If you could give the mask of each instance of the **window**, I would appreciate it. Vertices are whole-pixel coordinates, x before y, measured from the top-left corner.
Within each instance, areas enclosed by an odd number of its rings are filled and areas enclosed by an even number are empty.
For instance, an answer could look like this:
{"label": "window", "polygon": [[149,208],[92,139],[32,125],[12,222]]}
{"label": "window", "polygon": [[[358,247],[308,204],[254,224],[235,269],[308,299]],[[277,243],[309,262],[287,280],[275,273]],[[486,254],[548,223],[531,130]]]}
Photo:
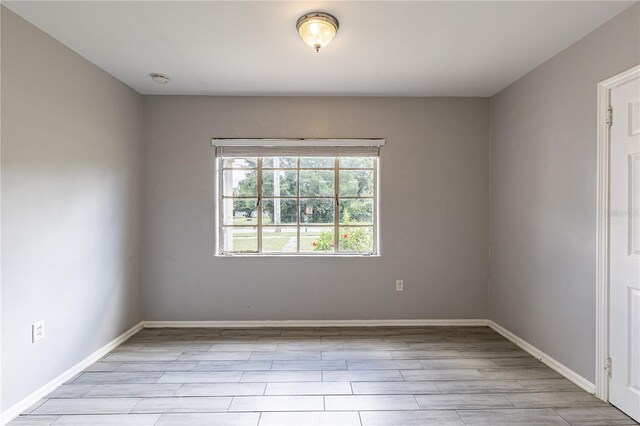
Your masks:
{"label": "window", "polygon": [[357,150],[331,151],[332,155],[323,155],[323,150],[314,150],[311,157],[292,150],[296,155],[286,155],[287,149],[279,149],[276,156],[268,156],[261,150],[254,151],[263,155],[249,156],[243,154],[254,150],[226,150],[218,159],[219,200],[218,204],[219,220],[219,254],[224,255],[257,254],[280,255],[370,255],[377,253],[377,154],[377,149],[364,155]]}

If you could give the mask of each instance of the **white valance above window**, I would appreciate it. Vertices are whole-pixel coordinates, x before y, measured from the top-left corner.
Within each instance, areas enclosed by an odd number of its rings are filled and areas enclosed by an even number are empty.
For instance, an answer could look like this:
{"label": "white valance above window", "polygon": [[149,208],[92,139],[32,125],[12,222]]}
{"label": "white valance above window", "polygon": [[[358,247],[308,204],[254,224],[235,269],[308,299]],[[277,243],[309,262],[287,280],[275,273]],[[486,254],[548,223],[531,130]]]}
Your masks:
{"label": "white valance above window", "polygon": [[385,144],[385,139],[231,139],[215,138],[210,141],[215,148],[217,157],[307,157],[322,156],[345,157],[374,157],[379,155],[379,148]]}

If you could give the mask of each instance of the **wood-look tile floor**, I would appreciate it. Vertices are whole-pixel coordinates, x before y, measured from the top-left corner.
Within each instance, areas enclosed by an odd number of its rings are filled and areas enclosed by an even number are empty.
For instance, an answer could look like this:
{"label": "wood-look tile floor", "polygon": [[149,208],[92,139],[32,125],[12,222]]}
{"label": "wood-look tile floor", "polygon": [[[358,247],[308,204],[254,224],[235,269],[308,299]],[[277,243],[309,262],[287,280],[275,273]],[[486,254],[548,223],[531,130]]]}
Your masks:
{"label": "wood-look tile floor", "polygon": [[10,424],[15,425],[328,425],[398,425],[489,425],[632,425],[636,423],[616,409],[585,392],[487,327],[415,327],[353,328],[173,329],[145,329],[46,397]]}

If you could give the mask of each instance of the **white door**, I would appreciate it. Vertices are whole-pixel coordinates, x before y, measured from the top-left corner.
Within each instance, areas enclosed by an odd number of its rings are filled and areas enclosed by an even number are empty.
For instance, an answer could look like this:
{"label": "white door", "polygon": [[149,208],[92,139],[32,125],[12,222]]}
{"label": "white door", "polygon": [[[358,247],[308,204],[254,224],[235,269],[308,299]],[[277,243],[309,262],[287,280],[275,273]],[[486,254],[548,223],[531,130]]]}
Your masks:
{"label": "white door", "polygon": [[610,131],[610,260],[610,341],[611,375],[609,394],[610,402],[636,420],[640,422],[640,79],[636,78],[611,90],[612,123]]}

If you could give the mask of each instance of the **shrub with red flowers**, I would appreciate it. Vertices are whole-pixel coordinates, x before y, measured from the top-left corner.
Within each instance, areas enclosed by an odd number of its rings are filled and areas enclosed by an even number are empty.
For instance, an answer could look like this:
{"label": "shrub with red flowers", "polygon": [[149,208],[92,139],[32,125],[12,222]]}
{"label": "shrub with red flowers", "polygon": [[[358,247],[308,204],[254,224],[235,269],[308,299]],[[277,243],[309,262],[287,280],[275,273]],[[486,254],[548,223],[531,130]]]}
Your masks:
{"label": "shrub with red flowers", "polygon": [[321,232],[318,238],[312,243],[314,251],[332,251],[334,246],[333,233],[331,230],[327,230]]}
{"label": "shrub with red flowers", "polygon": [[371,246],[372,236],[369,228],[355,227],[345,228],[341,239],[340,240],[340,251],[349,251],[364,252],[371,250]]}
{"label": "shrub with red flowers", "polygon": [[[370,227],[360,227],[348,226],[341,229],[339,237],[339,248],[341,252],[369,252],[372,248],[372,232]],[[332,229],[321,232],[317,240],[312,243],[314,251],[333,251],[334,245],[334,232]],[[351,224],[355,223],[349,210],[344,208],[341,217],[341,223],[346,224]]]}

